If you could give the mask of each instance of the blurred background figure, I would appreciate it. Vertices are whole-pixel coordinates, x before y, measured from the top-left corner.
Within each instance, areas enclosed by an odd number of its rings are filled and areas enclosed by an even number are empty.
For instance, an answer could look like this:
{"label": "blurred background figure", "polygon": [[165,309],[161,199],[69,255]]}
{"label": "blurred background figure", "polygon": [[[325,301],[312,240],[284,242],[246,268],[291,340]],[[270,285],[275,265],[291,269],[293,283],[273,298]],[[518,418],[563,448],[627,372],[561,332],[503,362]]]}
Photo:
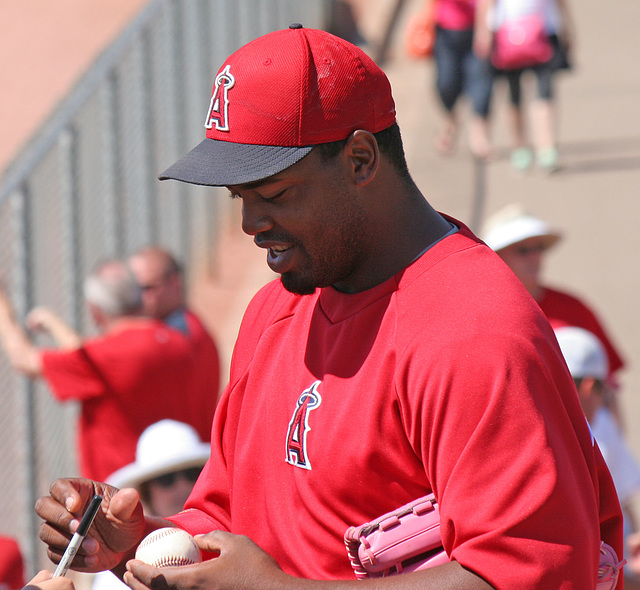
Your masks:
{"label": "blurred background figure", "polygon": [[[595,385],[594,395],[585,403],[595,405],[589,412],[591,429],[603,452],[612,472],[618,471],[616,487],[620,486],[621,490],[627,489],[623,467],[619,467],[617,457],[627,454],[628,446],[624,440],[624,426],[619,406],[619,389],[618,374],[625,364],[621,355],[596,312],[580,298],[565,291],[547,285],[543,278],[544,263],[547,253],[556,246],[562,237],[562,233],[544,221],[527,212],[519,204],[512,204],[501,209],[488,218],[481,229],[480,236],[508,265],[538,303],[555,330],[565,327],[578,327],[593,335],[606,354],[606,374],[602,378],[602,364],[598,374],[603,384],[602,388]],[[628,502],[625,512],[625,524],[627,532],[636,530],[635,518]],[[633,487],[636,475],[631,475]]]}
{"label": "blurred background figure", "polygon": [[468,143],[473,156],[484,160],[491,156],[491,147],[489,135],[489,118],[493,79],[493,72],[487,56],[479,57],[474,50],[475,36],[474,32],[476,19],[481,17],[477,12],[479,8],[474,0],[426,0],[427,4],[432,4],[436,26],[433,54],[436,68],[436,86],[438,98],[443,110],[443,120],[434,145],[441,155],[450,155],[455,149],[460,130],[460,101],[463,96],[467,98],[470,104],[468,127]]}
{"label": "blurred background figure", "polygon": [[0,535],[0,590],[20,590],[25,584],[24,575],[24,563],[20,547],[17,541],[12,537]]}
{"label": "blurred background figure", "polygon": [[138,441],[135,461],[118,470],[107,478],[107,483],[119,488],[132,487],[139,490],[146,514],[162,517],[166,517],[180,512],[210,454],[210,445],[200,439],[194,428],[187,424],[170,419],[164,419],[150,426],[143,432]]}
{"label": "blurred background figure", "polygon": [[[575,383],[583,410],[590,425],[603,403],[603,396],[609,371],[607,354],[605,348],[595,335],[588,331],[574,326],[564,326],[556,329],[555,333],[562,352]],[[604,457],[614,482],[624,515],[624,533],[626,539],[638,529],[632,502],[640,490],[640,468],[618,428],[600,429],[595,437]],[[633,579],[633,568],[625,566],[625,588],[638,588],[637,579]],[[630,546],[625,542],[625,558],[630,559]]]}
{"label": "blurred background figure", "polygon": [[[487,16],[479,21],[479,27],[486,31],[478,35],[484,40],[481,49],[478,45],[478,54],[488,58],[495,49],[495,34],[503,27],[515,24],[523,37],[534,35],[529,24],[532,18],[540,21],[546,42],[550,47],[548,58],[544,62],[511,69],[496,69],[497,75],[506,77],[509,91],[509,102],[508,121],[511,140],[511,165],[515,172],[523,172],[531,167],[534,161],[543,172],[553,172],[559,168],[557,137],[557,118],[555,78],[558,71],[570,69],[569,52],[573,44],[573,22],[567,0],[479,0],[483,6],[481,12]],[[536,98],[530,103],[530,109],[525,108],[526,90],[523,86],[523,74],[528,71],[534,72],[537,82]],[[529,138],[528,129],[530,126],[533,149]],[[530,118],[526,115],[525,110],[529,110]]]}
{"label": "blurred background figure", "polygon": [[192,377],[196,383],[214,393],[217,399],[220,386],[220,356],[216,342],[199,317],[187,306],[184,273],[181,265],[169,251],[157,245],[151,245],[137,251],[128,259],[128,263],[142,290],[143,310],[144,314],[162,321],[169,326],[178,330],[186,335],[191,348],[195,373]]}
{"label": "blurred background figure", "polygon": [[128,259],[128,263],[142,290],[143,308],[146,315],[162,320],[168,324],[186,333],[188,330],[186,316],[186,307],[184,277],[182,267],[169,251],[159,246],[151,245],[138,250]]}
{"label": "blurred background figure", "polygon": [[[132,487],[139,491],[146,514],[162,517],[170,516],[180,512],[210,454],[210,445],[200,440],[196,431],[188,424],[166,419],[149,426],[141,435],[137,445],[135,461],[115,472],[107,479],[107,483],[119,488]],[[102,572],[94,577],[93,590],[107,590],[111,588],[129,588],[110,572]]]}
{"label": "blurred background figure", "polygon": [[48,333],[60,345],[58,349],[36,347],[17,319],[6,294],[0,288],[0,341],[14,369],[30,377],[44,377],[55,398],[61,402],[74,401],[81,403],[77,443],[80,473],[85,477],[103,480],[116,470],[134,460],[138,438],[147,426],[164,418],[175,418],[193,425],[203,440],[209,440],[213,415],[217,401],[217,384],[198,380],[202,373],[199,359],[193,355],[189,339],[183,333],[143,314],[142,291],[128,266],[120,261],[108,261],[98,265],[85,281],[85,301],[101,336],[84,339],[49,309],[38,308],[30,314],[27,321],[31,329]]}
{"label": "blurred background figure", "polygon": [[540,306],[554,328],[564,325],[581,327],[596,335],[603,344],[607,352],[609,367],[608,386],[617,387],[616,375],[624,366],[624,361],[621,355],[596,312],[581,299],[571,293],[546,285],[543,276],[546,254],[561,240],[562,233],[544,221],[528,213],[519,204],[513,204],[500,209],[486,220],[480,232],[480,237],[501,257],[517,276]]}
{"label": "blurred background figure", "polygon": [[[587,421],[591,423],[602,402],[602,394],[608,374],[608,362],[606,352],[598,339],[591,333],[581,328],[573,326],[564,326],[555,329],[555,334],[570,372],[574,380]],[[636,485],[640,487],[640,471]]]}

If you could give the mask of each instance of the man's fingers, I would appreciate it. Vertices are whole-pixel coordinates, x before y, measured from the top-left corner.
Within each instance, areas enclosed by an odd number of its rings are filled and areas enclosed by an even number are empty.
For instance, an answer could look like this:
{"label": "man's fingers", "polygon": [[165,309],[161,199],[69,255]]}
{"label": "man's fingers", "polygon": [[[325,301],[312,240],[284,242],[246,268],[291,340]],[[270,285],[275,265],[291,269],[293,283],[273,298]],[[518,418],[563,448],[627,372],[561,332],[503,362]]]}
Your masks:
{"label": "man's fingers", "polygon": [[71,526],[72,521],[77,519],[66,507],[50,496],[41,497],[36,501],[35,510],[36,514],[42,518],[53,527],[61,531],[72,533]]}
{"label": "man's fingers", "polygon": [[130,571],[126,571],[123,576],[123,582],[133,590],[145,590],[149,588],[135,577]]}
{"label": "man's fingers", "polygon": [[[51,485],[49,491],[51,497],[64,507],[71,513],[81,513],[85,504],[93,495],[93,489],[92,482],[85,480],[63,479],[57,479]],[[85,496],[80,492],[86,488]]]}
{"label": "man's fingers", "polygon": [[229,532],[215,530],[205,534],[196,535],[194,538],[200,549],[209,552],[216,554],[219,554],[225,544],[232,536]]}
{"label": "man's fingers", "polygon": [[[52,484],[50,490],[51,496],[43,496],[36,501],[35,511],[44,521],[40,528],[39,537],[48,547],[47,553],[50,560],[55,563],[59,562],[72,537],[78,526],[85,508],[86,502],[80,492],[75,487],[71,480],[58,480]],[[99,545],[95,539],[86,537],[79,549],[74,561],[74,567],[90,566],[95,565],[96,558],[91,556],[99,550]],[[85,496],[89,492],[93,493],[93,487],[89,484],[79,484],[77,486],[86,488]]]}
{"label": "man's fingers", "polygon": [[29,583],[36,583],[51,579],[53,573],[48,570],[40,570],[32,579]]}
{"label": "man's fingers", "polygon": [[184,566],[180,568],[157,568],[144,563],[138,560],[130,560],[126,565],[127,570],[123,577],[126,584],[133,590],[144,590],[148,588],[155,590],[165,590],[172,587],[166,577],[171,575],[171,571],[175,569],[182,570],[190,566]]}
{"label": "man's fingers", "polygon": [[[41,527],[39,533],[39,537],[47,546],[47,557],[54,563],[59,563],[71,539],[71,534],[66,534],[45,523]],[[95,555],[99,549],[99,544],[92,538],[86,537],[79,548],[73,561],[74,568],[85,566],[92,567],[97,564],[98,557]]]}
{"label": "man's fingers", "polygon": [[[45,570],[41,570],[23,589],[36,590],[42,590],[42,588],[46,588],[49,590],[74,590],[72,579],[61,576],[52,581],[52,572]],[[45,585],[40,584],[49,580],[49,583]]]}
{"label": "man's fingers", "polygon": [[71,538],[71,533],[62,532],[56,528],[46,523],[41,525],[39,533],[39,538],[53,551],[61,554],[68,544]]}
{"label": "man's fingers", "polygon": [[134,514],[139,503],[140,497],[138,492],[132,488],[125,488],[118,491],[111,499],[109,507],[109,510],[113,516],[117,520],[125,522],[131,519]]}

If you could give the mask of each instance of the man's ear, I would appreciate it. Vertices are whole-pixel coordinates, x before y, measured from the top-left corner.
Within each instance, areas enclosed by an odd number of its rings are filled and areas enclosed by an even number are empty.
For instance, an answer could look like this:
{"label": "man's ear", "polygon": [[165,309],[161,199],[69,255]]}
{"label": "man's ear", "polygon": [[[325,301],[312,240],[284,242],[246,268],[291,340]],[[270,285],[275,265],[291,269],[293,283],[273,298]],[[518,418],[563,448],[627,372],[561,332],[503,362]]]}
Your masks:
{"label": "man's ear", "polygon": [[345,148],[345,153],[349,161],[354,180],[357,185],[363,186],[369,183],[376,176],[380,163],[380,154],[377,142],[374,136],[369,132],[362,130],[355,130],[348,139]]}

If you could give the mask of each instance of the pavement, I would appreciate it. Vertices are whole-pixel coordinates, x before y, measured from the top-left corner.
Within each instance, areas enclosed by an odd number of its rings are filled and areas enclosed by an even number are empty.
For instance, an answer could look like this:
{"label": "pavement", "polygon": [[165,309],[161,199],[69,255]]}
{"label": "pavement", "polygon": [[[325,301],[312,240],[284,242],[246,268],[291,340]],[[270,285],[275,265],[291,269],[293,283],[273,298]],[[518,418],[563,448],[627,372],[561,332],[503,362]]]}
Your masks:
{"label": "pavement", "polygon": [[[443,159],[432,148],[440,116],[433,87],[434,73],[431,61],[414,61],[405,56],[402,49],[402,28],[407,16],[419,7],[422,0],[405,0],[384,67],[392,83],[410,170],[427,199],[437,208],[476,228],[485,216],[509,203],[517,202],[564,231],[564,239],[550,254],[546,271],[547,282],[578,294],[595,308],[628,362],[622,376],[622,405],[625,412],[628,439],[637,457],[640,453],[640,316],[636,308],[640,281],[640,234],[638,230],[640,170],[640,50],[635,37],[640,17],[640,3],[630,0],[604,3],[593,0],[572,0],[577,40],[573,71],[558,79],[558,118],[562,170],[550,177],[532,173],[516,177],[509,168],[505,112],[506,90],[498,84],[493,102],[493,130],[496,158],[484,167],[475,164],[463,140],[454,155]],[[14,58],[2,60],[3,96],[0,111],[3,139],[0,167],[39,124],[66,89],[103,46],[146,3],[142,0],[58,0],[54,3],[37,0],[0,0],[0,53]],[[253,293],[273,276],[266,266],[264,256],[240,230],[238,203],[226,217],[213,273],[192,285],[191,299],[217,337],[227,367],[242,312]],[[374,52],[393,8],[392,0],[353,0],[363,36],[371,43],[365,48]],[[23,33],[19,35],[15,23],[20,23]],[[35,19],[40,26],[32,31]],[[49,60],[55,50],[57,59]]]}

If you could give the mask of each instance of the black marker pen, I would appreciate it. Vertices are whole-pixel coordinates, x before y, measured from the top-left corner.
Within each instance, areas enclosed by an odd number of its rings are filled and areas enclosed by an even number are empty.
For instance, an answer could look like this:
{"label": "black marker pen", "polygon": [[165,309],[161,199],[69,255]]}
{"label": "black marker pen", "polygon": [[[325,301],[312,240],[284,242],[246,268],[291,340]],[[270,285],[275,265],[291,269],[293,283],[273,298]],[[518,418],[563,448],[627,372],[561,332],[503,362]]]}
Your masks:
{"label": "black marker pen", "polygon": [[102,497],[95,494],[78,527],[64,553],[52,577],[64,576],[67,572],[74,558],[96,515],[102,501]]}

